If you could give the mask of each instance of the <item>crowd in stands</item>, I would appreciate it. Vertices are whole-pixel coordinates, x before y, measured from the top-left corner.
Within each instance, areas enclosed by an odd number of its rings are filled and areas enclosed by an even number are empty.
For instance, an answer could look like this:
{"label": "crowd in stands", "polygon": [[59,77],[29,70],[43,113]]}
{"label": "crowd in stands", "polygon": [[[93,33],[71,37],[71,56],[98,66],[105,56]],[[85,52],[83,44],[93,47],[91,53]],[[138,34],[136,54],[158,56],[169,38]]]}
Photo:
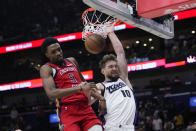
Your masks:
{"label": "crowd in stands", "polygon": [[15,103],[11,105],[9,105],[3,104],[0,108],[0,120],[1,124],[0,129],[2,131],[14,131],[18,129],[22,130],[23,131],[32,131],[41,130],[56,131],[59,129],[58,128],[57,124],[54,125],[49,123],[49,116],[51,113],[55,113],[55,109],[56,109],[54,101],[52,101],[48,100],[47,102],[42,100],[40,99],[38,102],[37,100],[33,103],[35,104],[31,104],[24,101],[26,100],[21,100],[24,102],[19,103]]}
{"label": "crowd in stands", "polygon": [[139,113],[138,114],[138,126],[137,126],[139,131],[191,131],[193,130],[194,122],[194,116],[191,116],[189,110],[186,108],[183,109],[182,107],[178,108],[175,107],[174,103],[164,98],[159,97],[155,97],[147,100],[145,99],[139,100],[138,109]]}
{"label": "crowd in stands", "polygon": [[[88,7],[80,1],[74,0],[63,1],[63,0],[56,2],[49,0],[46,2],[41,0],[31,1],[27,1],[23,0],[17,1],[8,0],[6,1],[2,1],[2,6],[0,14],[4,20],[5,21],[1,21],[2,25],[0,29],[0,42],[2,43],[11,44],[18,43],[26,41],[30,41],[47,37],[48,36],[52,36],[70,33],[77,32],[81,31],[82,24],[81,17],[82,12]],[[6,46],[2,44],[1,44],[0,46]]]}
{"label": "crowd in stands", "polygon": [[[194,131],[192,130],[196,128],[194,126],[195,119],[194,115],[190,111],[189,107],[177,106],[176,107],[175,102],[160,96],[156,96],[152,97],[153,96],[149,97],[138,97],[137,100],[137,111],[138,111],[136,127],[136,131]],[[43,103],[39,105],[37,104],[31,107],[28,111],[24,109],[20,108],[16,105],[14,105],[8,109],[10,111],[8,112],[0,115],[0,120],[1,124],[0,129],[2,131],[15,131],[16,129],[20,129],[23,131],[31,131],[42,130],[57,131],[58,129],[58,123],[49,123],[49,115],[55,113],[55,105],[52,101],[52,104],[48,104],[50,103],[44,105]],[[24,107],[22,108],[25,108],[25,104]],[[24,110],[26,111],[21,111]]]}
{"label": "crowd in stands", "polygon": [[172,85],[176,86],[180,85],[184,85],[183,84],[180,78],[178,77],[180,76],[176,76],[173,78],[169,78],[167,75],[166,77],[162,79],[160,78],[150,80],[150,84],[145,88],[155,88],[160,87],[158,88],[170,86]]}
{"label": "crowd in stands", "polygon": [[191,33],[188,35],[186,35],[182,33],[182,34],[175,38],[176,39],[165,40],[164,43],[164,55],[166,59],[180,59],[188,56],[191,55],[195,56],[196,54],[196,41],[195,34],[191,34]]}

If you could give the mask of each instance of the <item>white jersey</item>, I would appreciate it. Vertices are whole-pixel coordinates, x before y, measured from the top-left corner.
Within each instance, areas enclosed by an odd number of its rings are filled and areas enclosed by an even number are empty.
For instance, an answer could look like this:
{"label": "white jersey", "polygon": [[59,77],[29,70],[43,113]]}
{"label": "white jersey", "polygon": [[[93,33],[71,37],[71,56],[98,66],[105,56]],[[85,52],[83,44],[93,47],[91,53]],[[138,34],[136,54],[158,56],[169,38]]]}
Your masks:
{"label": "white jersey", "polygon": [[104,116],[106,121],[105,127],[110,126],[108,127],[115,126],[119,127],[123,126],[126,127],[126,126],[135,128],[133,127],[136,113],[136,105],[135,100],[132,89],[126,85],[126,83],[120,78],[117,79],[119,80],[112,82],[102,82],[102,83],[104,86],[104,96],[106,100],[107,114]]}

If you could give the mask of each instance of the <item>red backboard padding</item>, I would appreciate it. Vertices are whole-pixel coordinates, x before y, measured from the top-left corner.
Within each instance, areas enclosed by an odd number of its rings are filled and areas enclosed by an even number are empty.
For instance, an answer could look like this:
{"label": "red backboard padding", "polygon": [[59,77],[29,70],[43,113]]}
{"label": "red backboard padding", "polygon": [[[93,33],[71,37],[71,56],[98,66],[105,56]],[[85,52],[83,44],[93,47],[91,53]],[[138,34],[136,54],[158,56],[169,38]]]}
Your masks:
{"label": "red backboard padding", "polygon": [[182,11],[185,10],[191,9],[192,8],[196,8],[196,0],[137,0],[137,10],[139,15],[146,18],[153,18],[169,14]]}

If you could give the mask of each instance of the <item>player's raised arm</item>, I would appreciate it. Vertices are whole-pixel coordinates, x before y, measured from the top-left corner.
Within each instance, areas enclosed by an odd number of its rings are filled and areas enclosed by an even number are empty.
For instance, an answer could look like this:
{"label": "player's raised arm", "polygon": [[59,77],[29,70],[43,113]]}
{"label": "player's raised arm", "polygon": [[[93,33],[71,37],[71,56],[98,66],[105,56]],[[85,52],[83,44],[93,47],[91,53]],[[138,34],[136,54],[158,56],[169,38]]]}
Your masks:
{"label": "player's raised arm", "polygon": [[111,42],[115,52],[117,56],[117,62],[120,72],[121,78],[122,76],[124,80],[125,78],[125,80],[129,78],[128,77],[127,62],[125,56],[125,54],[122,44],[114,32],[114,27],[112,26],[113,27],[108,27],[107,30],[108,36]]}

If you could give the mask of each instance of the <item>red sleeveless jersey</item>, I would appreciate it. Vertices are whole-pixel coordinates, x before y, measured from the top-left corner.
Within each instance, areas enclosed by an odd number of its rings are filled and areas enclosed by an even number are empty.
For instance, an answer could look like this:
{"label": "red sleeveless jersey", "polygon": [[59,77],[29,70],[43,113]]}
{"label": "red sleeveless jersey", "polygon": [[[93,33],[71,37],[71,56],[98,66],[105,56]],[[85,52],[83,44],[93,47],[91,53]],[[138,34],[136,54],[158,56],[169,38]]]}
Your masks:
{"label": "red sleeveless jersey", "polygon": [[[49,63],[46,64],[50,66],[53,68],[53,77],[57,88],[61,88],[59,89],[66,88],[74,88],[78,86],[82,81],[80,77],[79,72],[77,69],[76,65],[71,62],[71,61],[67,59],[63,59],[65,60],[65,66],[60,66]],[[81,91],[70,95],[66,97],[61,98],[61,104],[66,103],[68,103],[80,101],[87,102],[88,100],[89,99],[85,96],[84,92]]]}

